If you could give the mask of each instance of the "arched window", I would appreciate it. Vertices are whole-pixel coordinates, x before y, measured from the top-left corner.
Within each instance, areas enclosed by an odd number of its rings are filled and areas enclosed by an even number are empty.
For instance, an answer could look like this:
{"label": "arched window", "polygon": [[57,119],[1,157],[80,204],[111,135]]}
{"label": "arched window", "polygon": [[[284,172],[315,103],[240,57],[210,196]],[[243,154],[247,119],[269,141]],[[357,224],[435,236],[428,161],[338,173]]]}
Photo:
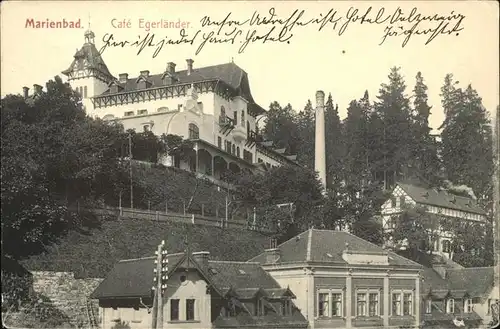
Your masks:
{"label": "arched window", "polygon": [[236,149],[236,153],[237,157],[240,157],[240,149],[239,145]]}
{"label": "arched window", "polygon": [[234,144],[232,146],[232,154],[234,155],[236,152],[236,148]]}
{"label": "arched window", "polygon": [[241,126],[244,127],[245,127],[245,110],[242,110],[241,113]]}
{"label": "arched window", "polygon": [[453,314],[454,312],[454,299],[451,298],[447,300],[446,305],[446,312],[449,314]]}
{"label": "arched window", "polygon": [[199,139],[199,130],[198,126],[192,123],[190,123],[189,126],[189,139]]}
{"label": "arched window", "polygon": [[87,86],[84,86],[84,98],[87,98]]}
{"label": "arched window", "polygon": [[251,135],[250,134],[250,125],[248,120],[247,122],[247,136]]}

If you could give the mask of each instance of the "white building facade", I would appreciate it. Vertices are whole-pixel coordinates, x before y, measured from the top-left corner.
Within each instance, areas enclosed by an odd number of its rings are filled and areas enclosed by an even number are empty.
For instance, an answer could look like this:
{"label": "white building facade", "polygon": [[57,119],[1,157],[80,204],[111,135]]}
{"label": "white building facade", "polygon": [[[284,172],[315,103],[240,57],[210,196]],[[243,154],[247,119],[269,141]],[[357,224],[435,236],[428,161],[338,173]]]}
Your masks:
{"label": "white building facade", "polygon": [[164,165],[172,165],[218,179],[222,178],[225,172],[234,172],[264,170],[286,164],[295,164],[295,155],[285,155],[285,150],[274,149],[271,144],[262,140],[258,133],[257,121],[266,111],[256,103],[251,95],[248,74],[234,63],[229,63],[195,69],[193,59],[187,59],[185,69],[177,71],[175,63],[167,63],[166,70],[158,74],[152,74],[147,70],[143,70],[137,76],[131,77],[126,73],[119,74],[117,79],[111,74],[94,44],[94,33],[88,30],[85,34],[85,42],[81,49],[77,51],[70,67],[61,73],[66,75],[71,86],[79,92],[88,115],[110,121],[119,121],[126,129],[133,129],[137,132],[151,131],[156,135],[178,135],[193,142],[194,148],[192,156],[172,162],[168,157],[163,159]]}

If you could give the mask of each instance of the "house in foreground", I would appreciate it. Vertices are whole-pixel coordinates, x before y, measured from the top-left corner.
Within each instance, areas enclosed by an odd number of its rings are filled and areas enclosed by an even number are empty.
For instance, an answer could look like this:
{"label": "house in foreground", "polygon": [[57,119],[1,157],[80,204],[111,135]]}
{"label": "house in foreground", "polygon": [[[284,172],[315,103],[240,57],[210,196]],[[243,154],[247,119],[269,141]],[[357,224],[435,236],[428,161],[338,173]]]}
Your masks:
{"label": "house in foreground", "polygon": [[289,287],[297,297],[295,303],[307,319],[310,328],[410,328],[419,326],[421,310],[420,275],[423,266],[353,235],[342,231],[310,229],[274,248],[268,250],[251,260],[260,264],[281,286]]}
{"label": "house in foreground", "polygon": [[[251,263],[209,260],[209,252],[199,252],[194,254],[180,253],[168,255],[168,274],[167,287],[163,299],[163,328],[191,328],[195,329],[218,328],[307,328],[308,323],[302,314],[293,304],[294,294],[288,287],[279,285],[258,263]],[[99,300],[99,307],[101,319],[100,328],[105,329],[129,327],[133,329],[151,328],[153,317],[153,290],[155,257],[148,257],[140,259],[123,260],[116,264],[103,282],[96,288],[91,297]]]}
{"label": "house in foreground", "polygon": [[426,268],[423,273],[423,284],[422,289],[423,311],[422,319],[424,324],[424,328],[452,328],[464,325],[470,328],[488,327],[492,319],[492,305],[498,302],[499,294],[499,287],[494,287],[494,267],[464,268],[460,266],[452,265],[446,260],[441,260]]}

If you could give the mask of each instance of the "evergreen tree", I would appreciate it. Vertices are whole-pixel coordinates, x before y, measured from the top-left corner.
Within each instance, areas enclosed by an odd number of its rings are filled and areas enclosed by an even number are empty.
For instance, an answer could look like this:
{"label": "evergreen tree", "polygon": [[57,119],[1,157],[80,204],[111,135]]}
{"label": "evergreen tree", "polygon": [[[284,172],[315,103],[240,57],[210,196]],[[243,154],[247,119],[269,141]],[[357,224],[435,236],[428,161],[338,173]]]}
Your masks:
{"label": "evergreen tree", "polygon": [[411,159],[410,147],[412,142],[410,129],[411,125],[411,116],[409,98],[405,95],[406,85],[400,72],[400,68],[394,67],[390,71],[388,84],[382,84],[379,91],[378,100],[375,104],[375,110],[382,123],[382,135],[377,134],[379,138],[382,137],[382,165],[380,168],[383,174],[383,180],[385,188],[388,188],[394,184],[396,180],[403,178],[407,175],[406,169]]}
{"label": "evergreen tree", "polygon": [[329,93],[325,108],[325,144],[326,158],[327,180],[326,188],[335,191],[339,192],[340,187],[343,176],[342,172],[343,170],[344,150],[342,138],[342,124],[338,112],[338,105],[334,105],[333,102],[332,95]]}
{"label": "evergreen tree", "polygon": [[419,71],[416,76],[416,83],[413,92],[414,101],[413,102],[412,130],[413,136],[411,151],[411,164],[414,170],[426,180],[431,186],[439,185],[440,181],[440,165],[438,155],[438,146],[436,141],[431,135],[431,129],[429,125],[428,119],[431,112],[431,106],[428,105],[427,87],[424,82],[422,75]]}
{"label": "evergreen tree", "polygon": [[296,123],[296,116],[290,104],[283,107],[277,102],[272,102],[270,108],[267,114],[267,119],[263,131],[263,135],[266,140],[271,140],[276,148],[286,148],[289,154],[296,154],[298,143],[298,131]]}
{"label": "evergreen tree", "polygon": [[298,140],[297,155],[297,159],[300,164],[310,169],[314,169],[315,153],[315,112],[313,108],[312,104],[309,99],[306,105],[303,110],[298,113],[297,118],[297,126],[299,139]]}
{"label": "evergreen tree", "polygon": [[445,113],[445,119],[442,127],[442,160],[447,178],[457,185],[466,185],[472,188],[479,201],[490,210],[492,197],[492,183],[491,179],[493,167],[492,150],[492,139],[490,123],[487,113],[477,92],[469,85],[466,90],[455,87],[456,83],[450,73],[445,79],[445,83],[441,89],[442,103]]}

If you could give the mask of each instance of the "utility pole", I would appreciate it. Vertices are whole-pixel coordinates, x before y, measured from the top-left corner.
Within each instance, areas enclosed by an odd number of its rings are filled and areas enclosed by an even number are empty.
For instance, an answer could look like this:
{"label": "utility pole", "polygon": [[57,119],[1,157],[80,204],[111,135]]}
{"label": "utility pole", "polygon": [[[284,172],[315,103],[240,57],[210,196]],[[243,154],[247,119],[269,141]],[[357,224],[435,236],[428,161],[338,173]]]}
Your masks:
{"label": "utility pole", "polygon": [[128,137],[129,145],[129,158],[130,176],[130,201],[131,209],[133,209],[134,208],[133,203],[133,188],[132,161],[132,137],[130,133],[129,133]]}
{"label": "utility pole", "polygon": [[154,269],[154,283],[156,283],[156,287],[153,287],[154,291],[154,297],[153,314],[153,318],[152,325],[153,329],[162,329],[163,325],[163,296],[166,292],[168,276],[168,263],[167,252],[166,247],[164,250],[165,242],[163,241],[158,247],[156,254],[157,256],[155,262],[156,267]]}

